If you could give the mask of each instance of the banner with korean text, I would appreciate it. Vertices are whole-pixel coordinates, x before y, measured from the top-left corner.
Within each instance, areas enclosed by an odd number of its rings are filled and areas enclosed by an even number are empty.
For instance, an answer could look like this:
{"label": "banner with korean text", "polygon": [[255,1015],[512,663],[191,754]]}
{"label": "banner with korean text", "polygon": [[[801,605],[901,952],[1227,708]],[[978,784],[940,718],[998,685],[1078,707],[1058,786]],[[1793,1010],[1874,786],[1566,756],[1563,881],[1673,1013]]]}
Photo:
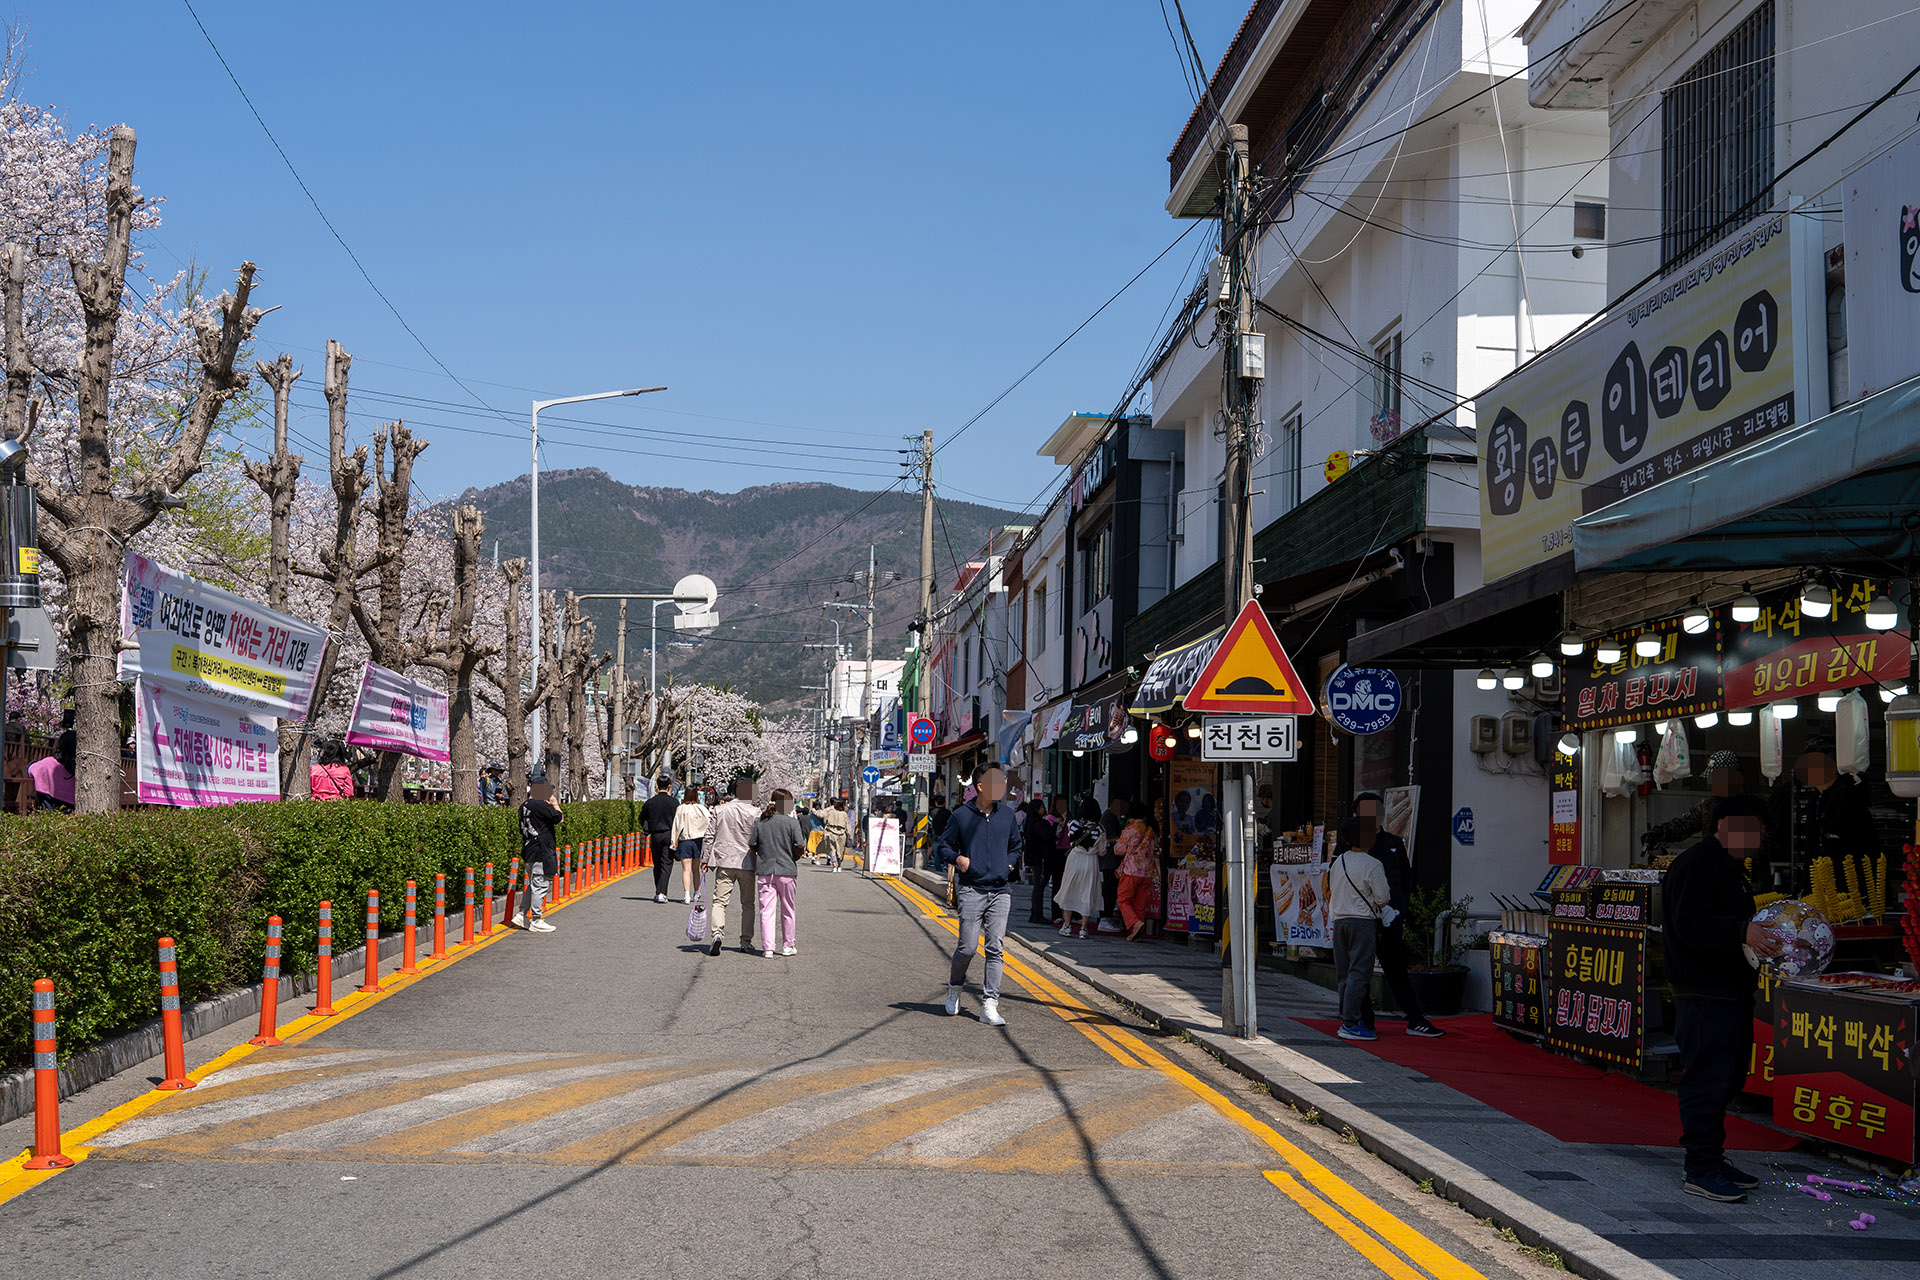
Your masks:
{"label": "banner with korean text", "polygon": [[1489,583],[1571,551],[1574,520],[1804,420],[1809,408],[1797,402],[1791,216],[1777,213],[1760,218],[1623,305],[1559,350],[1535,359],[1477,399],[1484,577]]}
{"label": "banner with korean text", "polygon": [[120,678],[152,677],[183,696],[255,711],[297,722],[306,720],[327,637],[323,630],[131,552],[125,556],[120,637],[131,645],[117,656]]}
{"label": "banner with korean text", "polygon": [[136,683],[136,784],[139,803],[193,807],[279,800],[277,721],[273,718],[227,704],[195,697],[176,682],[142,677]]}
{"label": "banner with korean text", "polygon": [[443,761],[450,760],[450,728],[448,698],[444,693],[369,661],[364,666],[357,698],[345,737],[348,744]]}

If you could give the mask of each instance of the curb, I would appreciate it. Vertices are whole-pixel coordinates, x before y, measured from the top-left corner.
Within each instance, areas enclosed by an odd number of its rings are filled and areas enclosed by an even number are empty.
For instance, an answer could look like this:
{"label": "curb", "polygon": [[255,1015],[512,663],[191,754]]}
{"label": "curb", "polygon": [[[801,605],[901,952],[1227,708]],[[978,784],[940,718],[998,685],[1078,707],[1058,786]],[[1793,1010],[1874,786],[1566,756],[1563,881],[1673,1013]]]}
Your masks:
{"label": "curb", "polygon": [[1351,1130],[1362,1147],[1417,1182],[1431,1180],[1435,1194],[1480,1218],[1512,1231],[1522,1244],[1558,1254],[1568,1271],[1592,1280],[1677,1280],[1671,1272],[1536,1204],[1469,1165],[1348,1100],[1293,1073],[1258,1060],[1259,1042],[1246,1043],[1174,1016],[1127,989],[1125,983],[1010,931],[1007,936],[1035,955],[1132,1010],[1163,1031],[1187,1033],[1193,1043],[1232,1070],[1271,1089],[1272,1096],[1302,1111],[1318,1111],[1320,1125],[1336,1130]]}
{"label": "curb", "polygon": [[[157,1016],[74,1055],[59,1067],[59,1096],[63,1100],[163,1052],[162,1022]],[[234,989],[181,1009],[183,1039],[188,1042],[259,1014],[263,982]],[[34,1113],[34,1070],[28,1066],[0,1074],[0,1125]],[[365,942],[351,950],[333,955],[335,980],[353,976],[365,968]],[[278,980],[282,1003],[314,993],[318,974],[311,973],[295,977],[283,976]],[[404,934],[396,931],[381,938],[378,944],[382,962],[398,955],[404,943]]]}

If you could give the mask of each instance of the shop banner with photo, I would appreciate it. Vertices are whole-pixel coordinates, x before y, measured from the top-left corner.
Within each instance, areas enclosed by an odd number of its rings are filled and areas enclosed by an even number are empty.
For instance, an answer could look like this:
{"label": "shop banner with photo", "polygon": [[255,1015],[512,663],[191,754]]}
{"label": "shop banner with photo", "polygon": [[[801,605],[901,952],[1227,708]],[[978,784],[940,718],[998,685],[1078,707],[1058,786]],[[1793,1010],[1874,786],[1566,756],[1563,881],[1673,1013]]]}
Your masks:
{"label": "shop banner with photo", "polygon": [[1285,945],[1332,947],[1332,936],[1328,913],[1329,868],[1327,863],[1284,864],[1276,862],[1270,869],[1276,940]]}
{"label": "shop banner with photo", "polygon": [[1842,184],[1845,267],[1848,398],[1854,401],[1920,375],[1920,193],[1913,176],[1920,171],[1920,131],[1914,132],[1857,168]]}
{"label": "shop banner with photo", "polygon": [[1720,630],[1715,624],[1698,634],[1686,633],[1678,619],[1668,619],[1645,627],[1662,642],[1658,654],[1648,657],[1636,653],[1634,643],[1642,627],[1615,634],[1623,655],[1618,663],[1600,664],[1590,648],[1584,658],[1568,660],[1565,671],[1563,723],[1573,730],[1599,729],[1722,710]]}
{"label": "shop banner with photo", "polygon": [[1168,824],[1170,855],[1176,863],[1194,857],[1212,860],[1218,832],[1218,793],[1219,767],[1193,756],[1178,756],[1168,763]]}
{"label": "shop banner with photo", "polygon": [[356,701],[344,739],[348,744],[440,761],[450,760],[449,703],[446,694],[370,661],[365,663]]}
{"label": "shop banner with photo", "polygon": [[1083,705],[1075,704],[1063,732],[1060,745],[1071,750],[1103,750],[1118,742],[1127,725],[1126,698],[1119,693]]}
{"label": "shop banner with photo", "polygon": [[185,684],[142,676],[135,683],[136,784],[139,803],[183,807],[196,807],[279,800],[277,720],[246,709],[196,697]]}
{"label": "shop banner with photo", "polygon": [[[1908,616],[1904,585],[1882,580],[1845,580],[1834,589],[1834,609],[1826,619],[1804,617],[1799,605],[1797,585],[1762,594],[1760,615],[1753,623],[1736,623],[1723,609],[1721,625],[1727,637],[1721,670],[1727,708],[1743,708],[1859,686],[1903,682],[1909,673],[1911,647],[1906,634]],[[1868,628],[1863,617],[1870,601],[1883,592],[1898,601],[1899,630],[1877,631]]]}
{"label": "shop banner with photo", "polygon": [[174,692],[298,722],[306,720],[327,638],[323,630],[130,552],[125,557],[120,627],[124,647],[118,657],[118,675],[127,681],[143,676],[163,681]]}
{"label": "shop banner with photo", "polygon": [[1759,219],[1623,305],[1552,354],[1533,360],[1476,400],[1482,503],[1481,537],[1485,581],[1492,582],[1571,551],[1574,519],[1754,443],[1803,419],[1807,410],[1798,391],[1792,261],[1803,219],[1773,213]]}
{"label": "shop banner with photo", "polygon": [[1212,658],[1225,633],[1225,626],[1215,629],[1199,639],[1161,654],[1152,661],[1140,685],[1130,700],[1129,713],[1138,717],[1169,712],[1193,685]]}

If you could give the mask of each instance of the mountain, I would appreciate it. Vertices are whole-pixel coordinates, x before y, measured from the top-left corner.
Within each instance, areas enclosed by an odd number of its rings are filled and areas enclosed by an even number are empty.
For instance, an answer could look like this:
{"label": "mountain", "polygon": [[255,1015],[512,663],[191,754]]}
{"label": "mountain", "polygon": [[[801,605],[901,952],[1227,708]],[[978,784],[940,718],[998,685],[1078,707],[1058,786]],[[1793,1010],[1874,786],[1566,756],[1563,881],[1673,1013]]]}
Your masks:
{"label": "mountain", "polygon": [[[860,491],[822,483],[786,483],[722,493],[628,486],[596,468],[541,472],[542,589],[563,592],[669,591],[680,576],[701,572],[718,583],[720,624],[709,632],[672,632],[672,604],[660,608],[659,674],[724,683],[776,709],[804,705],[812,696],[799,685],[819,682],[828,651],[801,649],[799,640],[833,642],[832,617],[840,619],[841,641],[857,659],[864,652],[864,613],[818,607],[823,600],[864,604],[865,589],[852,575],[866,568],[870,542],[883,580],[876,594],[874,657],[899,657],[918,602],[920,500],[917,493]],[[529,553],[530,489],[526,477],[460,495],[485,516],[489,552],[496,541],[501,560]],[[1019,521],[1011,511],[940,499],[946,534],[935,524],[935,588],[949,588],[955,574],[947,543],[963,559],[977,553],[992,528]],[[628,604],[628,663],[636,680],[647,675],[650,602]],[[598,628],[597,649],[614,649],[618,601],[586,602]]]}

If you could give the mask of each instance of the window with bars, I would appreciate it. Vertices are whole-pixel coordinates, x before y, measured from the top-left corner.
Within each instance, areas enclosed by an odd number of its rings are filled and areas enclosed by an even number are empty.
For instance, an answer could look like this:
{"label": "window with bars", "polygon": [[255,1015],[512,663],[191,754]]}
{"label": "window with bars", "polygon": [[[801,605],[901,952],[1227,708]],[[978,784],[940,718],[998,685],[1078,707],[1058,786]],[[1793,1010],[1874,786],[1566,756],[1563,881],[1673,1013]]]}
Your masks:
{"label": "window with bars", "polygon": [[1732,219],[1755,215],[1767,206],[1760,196],[1774,179],[1775,25],[1773,2],[1767,1],[1683,75],[1662,97],[1662,267],[1670,269],[1733,228]]}

